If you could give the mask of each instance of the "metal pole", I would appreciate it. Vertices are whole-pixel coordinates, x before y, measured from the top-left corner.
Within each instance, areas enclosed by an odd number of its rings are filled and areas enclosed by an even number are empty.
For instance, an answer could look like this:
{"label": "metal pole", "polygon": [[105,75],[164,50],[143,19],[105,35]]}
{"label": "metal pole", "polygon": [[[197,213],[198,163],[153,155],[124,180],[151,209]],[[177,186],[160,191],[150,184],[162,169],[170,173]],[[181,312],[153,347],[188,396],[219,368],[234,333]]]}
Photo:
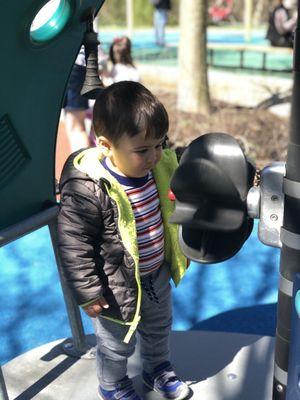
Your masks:
{"label": "metal pole", "polygon": [[287,389],[286,400],[299,400],[300,398],[299,378],[300,368],[300,349],[299,345],[300,329],[300,302],[300,275],[298,272],[294,281],[293,296],[292,310],[291,333],[291,342],[289,354],[288,379]]}
{"label": "metal pole", "polygon": [[[58,205],[55,205],[39,213],[34,215],[19,223],[7,228],[0,231],[0,247],[4,246],[10,242],[19,238],[25,235],[46,225],[57,216],[58,209]],[[9,399],[1,366],[0,367],[0,400],[9,400]]]}
{"label": "metal pole", "polygon": [[0,400],[9,400],[6,387],[4,378],[1,366],[0,367]]}
{"label": "metal pole", "polygon": [[69,320],[73,341],[73,348],[68,343],[64,350],[69,354],[78,357],[86,353],[89,347],[86,342],[82,320],[79,308],[74,299],[70,290],[67,285],[64,277],[61,263],[60,258],[58,251],[57,228],[57,220],[55,219],[49,223],[49,229],[53,246],[54,251],[60,279],[62,289],[65,303]]}
{"label": "metal pole", "polygon": [[133,33],[134,22],[133,5],[133,0],[126,0],[126,18],[127,30],[127,34],[130,39],[132,39]]}
{"label": "metal pole", "polygon": [[[0,247],[5,245],[12,241],[17,239],[46,225],[49,225],[50,233],[59,273],[62,289],[67,311],[71,329],[73,341],[73,347],[66,343],[65,349],[67,353],[78,357],[87,352],[88,348],[85,337],[79,308],[75,302],[69,289],[66,284],[62,273],[62,269],[57,249],[57,224],[56,219],[59,207],[56,203],[55,205],[30,217],[19,223],[0,231]],[[0,385],[2,385],[2,381],[0,378]]]}
{"label": "metal pole", "polygon": [[251,41],[252,31],[252,24],[253,4],[253,0],[245,0],[244,7],[245,5],[244,12],[244,34],[245,42],[249,42]]}
{"label": "metal pole", "polygon": [[[300,120],[299,116],[300,96],[300,62],[299,58],[300,52],[298,46],[300,45],[299,28],[299,19],[295,35],[294,54],[294,80],[292,100],[290,131],[290,137],[286,167],[286,175],[284,179],[283,189],[284,195],[284,213],[283,226],[281,232],[282,249],[281,249],[277,320],[276,338],[275,347],[275,359],[273,389],[273,400],[285,400],[286,396],[288,377],[289,351],[291,339],[291,322],[293,291],[293,283],[295,278],[295,274],[300,272]],[[298,16],[299,14],[299,3],[298,5]]]}
{"label": "metal pole", "polygon": [[53,205],[53,206],[32,216],[21,222],[0,231],[0,247],[5,245],[12,241],[13,241],[46,225],[57,216],[58,210],[58,205]]}

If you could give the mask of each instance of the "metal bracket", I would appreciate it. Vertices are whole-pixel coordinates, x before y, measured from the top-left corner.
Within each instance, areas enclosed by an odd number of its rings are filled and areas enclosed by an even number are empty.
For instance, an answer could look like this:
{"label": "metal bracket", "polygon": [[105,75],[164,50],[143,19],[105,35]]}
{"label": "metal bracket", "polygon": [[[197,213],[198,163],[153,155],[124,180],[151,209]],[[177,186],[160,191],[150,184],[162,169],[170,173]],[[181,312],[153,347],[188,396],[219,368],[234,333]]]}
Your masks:
{"label": "metal bracket", "polygon": [[252,188],[250,190],[247,197],[247,206],[249,216],[253,218],[259,218],[258,232],[258,236],[261,242],[272,247],[281,247],[282,243],[280,237],[280,233],[283,221],[283,206],[284,202],[283,183],[285,172],[285,163],[281,162],[275,162],[265,167],[261,172],[260,185],[261,186]]}

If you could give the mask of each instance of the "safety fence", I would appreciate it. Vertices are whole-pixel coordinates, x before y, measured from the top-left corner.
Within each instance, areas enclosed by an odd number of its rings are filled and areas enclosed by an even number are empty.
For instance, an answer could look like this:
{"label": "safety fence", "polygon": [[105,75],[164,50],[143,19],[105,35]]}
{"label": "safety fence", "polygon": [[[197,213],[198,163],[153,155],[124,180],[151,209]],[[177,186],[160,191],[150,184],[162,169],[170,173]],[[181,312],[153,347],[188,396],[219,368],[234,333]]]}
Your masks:
{"label": "safety fence", "polygon": [[[292,71],[293,56],[293,50],[289,48],[274,47],[267,45],[237,44],[215,43],[207,43],[207,64],[211,67],[228,69],[252,70],[285,73]],[[133,46],[133,58],[136,62],[156,64],[161,65],[161,64],[173,66],[177,65],[178,59],[178,47],[174,45],[164,47],[154,46]],[[109,43],[102,43],[104,50],[107,52],[109,48]]]}

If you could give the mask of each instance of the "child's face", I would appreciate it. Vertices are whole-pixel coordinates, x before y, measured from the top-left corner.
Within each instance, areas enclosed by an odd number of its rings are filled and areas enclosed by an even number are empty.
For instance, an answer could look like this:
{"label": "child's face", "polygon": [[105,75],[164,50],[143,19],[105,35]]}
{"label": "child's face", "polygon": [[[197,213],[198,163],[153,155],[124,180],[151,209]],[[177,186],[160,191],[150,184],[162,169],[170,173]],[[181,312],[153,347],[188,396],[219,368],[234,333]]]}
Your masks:
{"label": "child's face", "polygon": [[109,147],[109,151],[108,155],[115,166],[120,172],[129,177],[145,177],[151,169],[157,164],[161,157],[162,151],[162,146],[166,137],[158,139],[145,139],[145,133],[141,133],[133,137],[130,137],[125,134],[119,140],[117,146],[114,145],[106,139],[106,146]]}

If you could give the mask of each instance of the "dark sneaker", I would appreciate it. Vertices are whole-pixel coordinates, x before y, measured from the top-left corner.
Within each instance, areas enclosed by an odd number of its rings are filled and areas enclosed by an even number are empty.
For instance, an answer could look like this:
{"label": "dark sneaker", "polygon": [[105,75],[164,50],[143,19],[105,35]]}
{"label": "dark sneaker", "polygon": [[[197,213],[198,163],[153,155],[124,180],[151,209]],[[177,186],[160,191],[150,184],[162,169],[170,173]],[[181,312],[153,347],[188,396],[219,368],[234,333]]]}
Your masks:
{"label": "dark sneaker", "polygon": [[166,362],[156,367],[153,374],[149,374],[143,370],[143,381],[146,386],[162,395],[165,399],[180,400],[186,399],[190,392],[190,389],[187,384],[179,380],[169,362]]}
{"label": "dark sneaker", "polygon": [[117,385],[116,389],[110,391],[103,389],[100,385],[98,394],[100,399],[103,400],[142,400],[136,393],[133,387],[131,380],[127,377],[126,377]]}

